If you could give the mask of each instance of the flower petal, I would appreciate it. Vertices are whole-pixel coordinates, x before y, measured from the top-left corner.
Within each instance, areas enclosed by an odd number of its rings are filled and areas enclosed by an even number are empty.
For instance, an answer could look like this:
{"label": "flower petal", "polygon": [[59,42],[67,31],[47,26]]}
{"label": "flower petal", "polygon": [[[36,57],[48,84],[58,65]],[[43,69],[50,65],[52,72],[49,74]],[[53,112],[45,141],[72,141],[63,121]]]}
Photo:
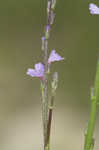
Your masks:
{"label": "flower petal", "polygon": [[88,5],[90,6],[89,7],[90,13],[94,15],[95,13],[96,15],[99,14],[99,7],[96,5],[92,3]]}
{"label": "flower petal", "polygon": [[57,54],[55,50],[52,50],[48,60],[49,65],[51,62],[52,62],[64,60],[63,56],[62,58],[58,53]]}
{"label": "flower petal", "polygon": [[35,63],[35,68],[33,69],[29,68],[27,71],[27,75],[29,75],[33,77],[43,77],[44,73],[44,65],[41,63],[37,63],[36,65]]}
{"label": "flower petal", "polygon": [[44,72],[44,65],[41,63],[37,63],[39,64],[35,64],[35,70],[39,76],[41,75],[42,76]]}
{"label": "flower petal", "polygon": [[36,76],[36,73],[34,69],[29,68],[26,73],[26,74],[31,76],[34,77]]}

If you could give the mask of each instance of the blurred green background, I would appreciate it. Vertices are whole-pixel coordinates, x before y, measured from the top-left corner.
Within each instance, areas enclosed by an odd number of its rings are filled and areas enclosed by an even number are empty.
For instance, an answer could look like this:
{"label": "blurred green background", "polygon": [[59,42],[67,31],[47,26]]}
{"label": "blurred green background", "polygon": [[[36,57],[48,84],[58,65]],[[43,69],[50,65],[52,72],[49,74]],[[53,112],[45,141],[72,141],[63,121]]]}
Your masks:
{"label": "blurred green background", "polygon": [[[41,36],[43,35],[44,27],[46,20],[46,0],[1,0],[0,3],[0,150],[42,150],[43,145],[42,130],[41,105],[40,96],[40,84],[39,79],[35,79],[30,77],[26,75],[27,68],[35,66],[33,65],[41,60],[42,53],[41,50]],[[55,22],[52,28],[51,36],[49,49],[56,49],[58,53],[66,58],[65,62],[55,63],[52,66],[52,70],[59,71],[59,85],[55,101],[55,107],[53,117],[51,141],[51,150],[83,150],[84,138],[84,130],[87,124],[88,119],[90,110],[90,89],[94,82],[96,68],[96,64],[98,56],[99,46],[99,16],[94,16],[90,15],[88,8],[89,3],[93,2],[99,5],[98,0],[75,0],[57,0],[56,15]],[[96,142],[95,149],[99,149],[99,135],[98,131],[99,121],[98,112],[97,116],[96,129]]]}

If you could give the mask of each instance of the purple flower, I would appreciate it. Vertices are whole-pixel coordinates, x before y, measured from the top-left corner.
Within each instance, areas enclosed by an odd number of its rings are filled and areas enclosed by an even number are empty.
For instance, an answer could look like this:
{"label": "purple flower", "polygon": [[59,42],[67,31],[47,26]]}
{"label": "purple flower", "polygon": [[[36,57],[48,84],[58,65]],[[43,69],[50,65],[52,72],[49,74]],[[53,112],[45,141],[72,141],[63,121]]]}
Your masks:
{"label": "purple flower", "polygon": [[52,50],[49,57],[48,62],[48,64],[51,64],[51,62],[64,60],[63,56],[62,58],[58,53],[57,54],[55,50]]}
{"label": "purple flower", "polygon": [[49,32],[50,28],[50,25],[46,25],[46,32]]}
{"label": "purple flower", "polygon": [[94,15],[95,13],[96,15],[99,14],[99,7],[96,5],[92,3],[88,5],[90,6],[89,7],[90,13]]}
{"label": "purple flower", "polygon": [[45,41],[45,36],[42,36],[41,40],[44,41]]}
{"label": "purple flower", "polygon": [[33,77],[38,77],[42,78],[44,74],[44,65],[41,63],[37,63],[36,65],[35,63],[35,68],[33,69],[29,68],[27,71],[27,75],[29,75]]}

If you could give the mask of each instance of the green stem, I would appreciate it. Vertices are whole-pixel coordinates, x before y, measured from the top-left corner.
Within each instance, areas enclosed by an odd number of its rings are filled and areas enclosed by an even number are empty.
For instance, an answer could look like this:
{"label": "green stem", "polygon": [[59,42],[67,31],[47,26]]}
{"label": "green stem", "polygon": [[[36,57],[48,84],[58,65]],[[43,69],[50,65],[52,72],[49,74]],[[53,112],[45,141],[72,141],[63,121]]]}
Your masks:
{"label": "green stem", "polygon": [[96,77],[95,81],[94,92],[92,89],[91,98],[91,110],[90,117],[88,125],[87,131],[85,135],[85,141],[84,150],[93,150],[94,148],[94,138],[93,137],[95,125],[96,115],[97,106],[99,99],[99,60],[97,64]]}
{"label": "green stem", "polygon": [[93,141],[93,136],[95,124],[96,116],[96,111],[97,105],[95,97],[93,97],[91,101],[92,101],[91,106],[91,111],[90,118],[88,126],[87,133],[85,136],[86,136],[85,139],[85,145],[84,150],[91,150],[92,145]]}

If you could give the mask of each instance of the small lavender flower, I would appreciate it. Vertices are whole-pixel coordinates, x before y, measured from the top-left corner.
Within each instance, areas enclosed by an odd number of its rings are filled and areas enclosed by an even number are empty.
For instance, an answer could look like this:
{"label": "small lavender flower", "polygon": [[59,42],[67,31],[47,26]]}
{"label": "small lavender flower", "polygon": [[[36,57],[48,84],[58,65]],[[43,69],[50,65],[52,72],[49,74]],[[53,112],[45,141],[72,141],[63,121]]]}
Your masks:
{"label": "small lavender flower", "polygon": [[45,28],[45,36],[46,40],[48,40],[50,35],[49,36],[50,30],[50,25],[48,23]]}
{"label": "small lavender flower", "polygon": [[46,32],[49,32],[50,28],[50,25],[46,25]]}
{"label": "small lavender flower", "polygon": [[52,10],[51,12],[51,17],[50,24],[52,25],[54,21],[55,15]]}
{"label": "small lavender flower", "polygon": [[37,63],[36,65],[35,63],[35,68],[33,69],[29,68],[27,71],[27,75],[30,75],[32,77],[38,77],[42,78],[44,74],[44,65],[41,63]]}
{"label": "small lavender flower", "polygon": [[96,5],[92,3],[90,4],[89,5],[89,9],[91,14],[95,15],[96,13],[96,15],[99,14],[99,7]]}
{"label": "small lavender flower", "polygon": [[44,41],[45,41],[45,36],[42,36],[41,40]]}
{"label": "small lavender flower", "polygon": [[62,58],[58,53],[57,54],[55,50],[52,50],[49,57],[48,62],[48,64],[51,64],[52,62],[64,60],[63,56]]}
{"label": "small lavender flower", "polygon": [[44,35],[41,39],[42,41],[42,49],[44,52],[45,42],[46,39]]}

